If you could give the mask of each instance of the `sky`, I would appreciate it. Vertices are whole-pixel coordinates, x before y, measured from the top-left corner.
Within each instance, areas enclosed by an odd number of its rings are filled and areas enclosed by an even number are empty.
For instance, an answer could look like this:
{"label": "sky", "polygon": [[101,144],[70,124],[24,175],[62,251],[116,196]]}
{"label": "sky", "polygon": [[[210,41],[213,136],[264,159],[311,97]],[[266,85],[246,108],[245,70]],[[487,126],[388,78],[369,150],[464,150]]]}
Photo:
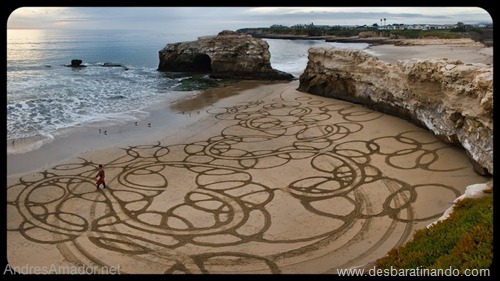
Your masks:
{"label": "sky", "polygon": [[236,30],[241,28],[268,27],[274,24],[289,26],[297,24],[334,25],[372,25],[376,23],[380,25],[380,19],[386,18],[385,24],[455,24],[460,21],[466,24],[483,23],[492,23],[492,17],[485,9],[478,7],[352,7],[341,7],[22,7],[13,11],[7,19],[7,29],[96,29],[121,30],[134,29],[153,30],[160,29],[181,32],[187,28],[194,30],[198,30],[200,34],[216,34],[223,30]]}

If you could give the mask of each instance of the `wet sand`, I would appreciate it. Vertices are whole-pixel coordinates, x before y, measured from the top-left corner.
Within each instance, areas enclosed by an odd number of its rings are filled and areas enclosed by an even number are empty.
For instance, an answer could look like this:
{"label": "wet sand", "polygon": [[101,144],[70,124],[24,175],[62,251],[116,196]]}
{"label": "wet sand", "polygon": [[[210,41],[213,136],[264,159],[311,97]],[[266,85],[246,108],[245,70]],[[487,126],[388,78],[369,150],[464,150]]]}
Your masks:
{"label": "wet sand", "polygon": [[[247,81],[220,89],[213,89],[200,95],[188,94],[185,99],[162,105],[147,118],[151,126],[129,124],[108,128],[108,139],[91,130],[69,136],[52,147],[43,147],[29,158],[8,161],[8,171],[22,171],[22,165],[46,159],[36,171],[15,173],[8,177],[7,200],[7,258],[11,267],[71,269],[83,265],[101,272],[118,267],[121,273],[141,274],[186,273],[214,274],[318,273],[337,274],[336,270],[365,265],[383,256],[391,249],[409,240],[413,232],[438,219],[471,184],[483,183],[489,180],[476,174],[462,149],[442,143],[429,132],[406,121],[350,103],[296,91],[299,82],[273,83]],[[104,164],[108,188],[95,190],[95,178],[98,164]],[[71,143],[89,147],[86,152],[66,158],[62,150],[71,150]],[[169,113],[161,108],[170,107]]]}
{"label": "wet sand", "polygon": [[[26,173],[45,169],[55,164],[65,160],[78,157],[82,153],[98,149],[103,150],[114,147],[124,147],[144,143],[157,142],[179,128],[187,123],[196,122],[197,118],[202,117],[205,113],[204,109],[211,106],[220,99],[238,94],[241,90],[256,86],[254,81],[243,81],[235,85],[231,85],[227,87],[202,91],[175,92],[163,102],[145,110],[140,114],[148,116],[139,122],[128,122],[118,125],[95,125],[68,130],[55,138],[52,142],[47,143],[39,149],[25,153],[7,155],[7,177],[16,178]],[[22,145],[15,142],[17,146]]]}

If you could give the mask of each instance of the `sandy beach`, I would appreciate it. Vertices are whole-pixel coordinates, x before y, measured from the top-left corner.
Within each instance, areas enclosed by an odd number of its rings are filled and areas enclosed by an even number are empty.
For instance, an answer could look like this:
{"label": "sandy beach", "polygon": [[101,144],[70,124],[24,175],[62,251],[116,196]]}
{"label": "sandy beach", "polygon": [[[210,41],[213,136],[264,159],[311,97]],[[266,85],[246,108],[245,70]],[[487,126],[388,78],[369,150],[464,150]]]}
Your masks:
{"label": "sandy beach", "polygon": [[[249,274],[288,273],[336,274],[337,270],[366,265],[383,256],[391,249],[409,240],[414,232],[438,219],[471,184],[484,183],[490,180],[475,173],[463,149],[443,143],[426,130],[401,119],[371,110],[359,105],[296,91],[299,81],[285,82],[244,81],[202,92],[189,92],[158,105],[144,121],[105,128],[107,135],[99,134],[96,128],[85,128],[71,133],[33,152],[7,156],[7,256],[10,267],[66,270],[83,266],[101,273],[118,268],[120,273],[141,274],[187,273],[204,274]],[[413,46],[377,45],[367,50],[390,63],[410,57],[423,58],[438,56],[461,60],[465,63],[492,63],[492,49],[449,45]],[[96,190],[95,177],[99,163],[105,167],[107,188]]]}
{"label": "sandy beach", "polygon": [[450,60],[459,60],[465,63],[481,63],[489,65],[493,65],[493,47],[486,47],[479,43],[474,42],[471,40],[435,40],[430,39],[426,40],[407,40],[407,45],[400,46],[392,44],[373,45],[364,50],[368,53],[376,56],[380,59],[389,63],[396,64],[398,60],[413,59],[411,58],[421,59],[442,58],[446,58]]}

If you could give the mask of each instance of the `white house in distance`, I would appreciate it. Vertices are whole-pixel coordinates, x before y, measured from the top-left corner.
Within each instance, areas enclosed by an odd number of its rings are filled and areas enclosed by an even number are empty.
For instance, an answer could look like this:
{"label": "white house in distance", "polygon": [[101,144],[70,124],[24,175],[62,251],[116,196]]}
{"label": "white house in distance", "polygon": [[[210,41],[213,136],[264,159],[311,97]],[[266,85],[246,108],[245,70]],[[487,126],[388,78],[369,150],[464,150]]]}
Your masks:
{"label": "white house in distance", "polygon": [[464,24],[460,22],[456,24],[393,24],[378,26],[377,30],[447,30],[455,28],[461,26],[465,28],[485,28],[493,25],[483,24],[485,23],[477,24]]}

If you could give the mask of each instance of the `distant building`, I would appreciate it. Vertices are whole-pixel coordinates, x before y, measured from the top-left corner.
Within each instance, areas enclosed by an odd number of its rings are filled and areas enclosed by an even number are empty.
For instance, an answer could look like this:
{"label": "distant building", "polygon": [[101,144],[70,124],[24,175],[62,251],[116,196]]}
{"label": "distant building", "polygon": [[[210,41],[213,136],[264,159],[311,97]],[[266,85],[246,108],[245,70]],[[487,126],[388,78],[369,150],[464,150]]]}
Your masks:
{"label": "distant building", "polygon": [[320,33],[329,30],[355,30],[353,29],[362,30],[408,30],[450,30],[456,28],[472,29],[473,28],[493,28],[493,23],[465,24],[461,22],[454,24],[399,24],[395,23],[386,25],[386,19],[381,19],[379,26],[376,22],[370,26],[366,25],[332,25],[334,26],[326,25],[314,25],[313,23],[307,24],[297,24],[290,27],[284,25],[276,24],[269,27],[271,28],[248,28],[240,29],[239,31],[246,33],[260,34],[267,33],[274,31],[292,29],[314,30],[315,33]]}

